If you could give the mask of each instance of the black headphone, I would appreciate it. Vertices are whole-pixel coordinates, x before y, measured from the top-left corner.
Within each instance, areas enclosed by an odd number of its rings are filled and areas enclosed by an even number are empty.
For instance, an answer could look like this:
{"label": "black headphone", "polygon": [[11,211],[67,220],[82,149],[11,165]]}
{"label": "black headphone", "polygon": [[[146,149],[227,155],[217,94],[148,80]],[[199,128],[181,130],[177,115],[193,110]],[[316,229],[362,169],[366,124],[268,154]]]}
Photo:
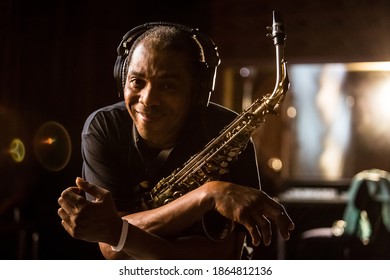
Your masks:
{"label": "black headphone", "polygon": [[203,50],[206,68],[206,72],[202,82],[199,103],[202,105],[207,106],[215,86],[215,79],[218,65],[220,64],[220,60],[217,48],[213,41],[205,34],[199,31],[198,29],[176,23],[160,22],[151,22],[136,27],[127,32],[124,36],[117,49],[117,57],[114,68],[113,74],[116,81],[119,96],[123,96],[123,91],[126,80],[127,60],[130,50],[136,39],[149,29],[156,26],[174,26],[188,33],[196,38]]}

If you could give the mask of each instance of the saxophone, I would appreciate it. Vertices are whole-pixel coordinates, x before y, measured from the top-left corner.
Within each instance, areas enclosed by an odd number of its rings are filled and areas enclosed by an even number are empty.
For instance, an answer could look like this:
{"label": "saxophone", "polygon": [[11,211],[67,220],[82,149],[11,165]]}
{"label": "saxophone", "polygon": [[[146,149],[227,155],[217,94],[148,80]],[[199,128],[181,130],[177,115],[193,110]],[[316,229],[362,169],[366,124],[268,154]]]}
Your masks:
{"label": "saxophone", "polygon": [[207,182],[220,179],[220,175],[229,172],[228,166],[237,159],[240,154],[246,147],[251,137],[255,131],[265,119],[265,116],[269,114],[275,114],[277,109],[281,104],[290,85],[287,72],[286,62],[284,59],[284,41],[286,37],[283,22],[279,14],[273,11],[273,26],[266,29],[273,31],[268,36],[273,38],[274,43],[276,50],[276,82],[274,90],[271,94],[267,94],[260,99],[256,100],[221,131],[219,135],[213,139],[205,146],[203,150],[191,157],[182,167],[177,169],[167,177],[160,180],[153,189],[146,193],[141,199],[139,209],[146,210],[156,208],[168,203],[201,186]]}

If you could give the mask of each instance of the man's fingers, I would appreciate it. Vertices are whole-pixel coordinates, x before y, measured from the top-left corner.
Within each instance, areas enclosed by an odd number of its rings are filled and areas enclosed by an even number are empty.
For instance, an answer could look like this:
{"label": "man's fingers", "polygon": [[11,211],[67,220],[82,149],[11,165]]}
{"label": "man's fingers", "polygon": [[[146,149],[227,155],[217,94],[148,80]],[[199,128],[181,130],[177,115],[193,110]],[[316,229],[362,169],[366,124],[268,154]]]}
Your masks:
{"label": "man's fingers", "polygon": [[262,215],[261,215],[257,217],[256,223],[258,226],[259,230],[260,230],[264,245],[268,246],[271,242],[272,234],[271,224],[269,220]]}
{"label": "man's fingers", "polygon": [[58,203],[61,207],[62,211],[69,215],[71,213],[75,210],[75,207],[70,205],[71,204],[68,204],[61,196],[58,200]]}
{"label": "man's fingers", "polygon": [[288,240],[290,237],[290,231],[294,229],[295,227],[294,223],[293,222],[286,212],[283,212],[283,211],[279,213],[277,217],[274,218],[276,224],[278,228],[280,233],[284,240]]}
{"label": "man's fingers", "polygon": [[290,237],[290,231],[294,229],[295,226],[292,220],[287,213],[283,205],[282,205],[274,199],[272,199],[268,205],[268,206],[264,208],[264,216],[273,221],[276,225],[279,230],[280,233],[284,240],[288,240]]}
{"label": "man's fingers", "polygon": [[271,242],[272,234],[271,224],[269,220],[265,217],[261,215],[255,217],[250,221],[246,222],[243,224],[246,228],[251,236],[253,245],[258,246],[260,243],[262,239],[264,244],[264,245],[268,246]]}
{"label": "man's fingers", "polygon": [[63,227],[67,228],[68,233],[69,231],[70,225],[73,224],[69,215],[63,208],[59,208],[57,212],[58,215],[61,219],[61,223]]}
{"label": "man's fingers", "polygon": [[67,220],[69,219],[69,215],[67,213],[63,208],[59,208],[57,212],[57,213],[61,219],[62,220]]}
{"label": "man's fingers", "polygon": [[60,197],[58,200],[58,204],[62,207],[68,212],[72,210],[71,208],[75,208],[85,201],[84,197],[80,196],[80,189],[77,187],[70,187],[68,188],[62,192]]}
{"label": "man's fingers", "polygon": [[88,182],[83,179],[79,177],[77,177],[76,180],[76,184],[80,189],[93,196],[98,200],[101,200],[105,194],[106,192],[106,190]]}
{"label": "man's fingers", "polygon": [[262,237],[256,225],[252,225],[246,224],[243,226],[245,226],[251,236],[252,240],[252,244],[256,246],[258,246],[260,243]]}

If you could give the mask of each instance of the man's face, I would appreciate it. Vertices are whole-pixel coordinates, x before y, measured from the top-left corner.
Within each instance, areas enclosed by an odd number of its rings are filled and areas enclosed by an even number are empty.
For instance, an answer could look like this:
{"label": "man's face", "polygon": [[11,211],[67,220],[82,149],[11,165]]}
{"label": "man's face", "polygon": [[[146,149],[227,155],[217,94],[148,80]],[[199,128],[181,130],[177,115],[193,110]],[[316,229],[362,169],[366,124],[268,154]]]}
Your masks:
{"label": "man's face", "polygon": [[128,70],[127,78],[124,93],[126,105],[129,112],[140,135],[150,147],[161,148],[167,148],[174,145],[181,130],[187,118],[190,109],[191,95],[191,76],[188,70],[188,58],[182,53],[170,51],[161,51],[157,52],[150,48],[146,48],[141,44],[135,48]]}

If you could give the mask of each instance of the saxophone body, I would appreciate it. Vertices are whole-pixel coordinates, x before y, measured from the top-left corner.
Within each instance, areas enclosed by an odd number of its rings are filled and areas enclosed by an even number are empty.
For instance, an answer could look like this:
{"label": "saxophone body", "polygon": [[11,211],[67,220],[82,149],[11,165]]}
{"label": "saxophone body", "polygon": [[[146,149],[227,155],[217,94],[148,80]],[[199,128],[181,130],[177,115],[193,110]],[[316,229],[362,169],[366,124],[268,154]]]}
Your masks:
{"label": "saxophone body", "polygon": [[266,116],[270,114],[275,114],[277,109],[283,101],[290,84],[288,77],[287,68],[284,58],[284,41],[286,37],[283,23],[279,14],[273,11],[273,26],[267,28],[273,31],[266,35],[273,38],[276,52],[276,82],[275,87],[272,93],[264,95],[261,99],[257,99],[220,132],[218,136],[210,141],[200,152],[192,156],[182,167],[177,169],[167,177],[160,180],[155,187],[145,194],[140,200],[139,209],[146,210],[156,208],[168,203],[197,188],[210,181],[218,180],[221,175],[229,172],[229,165],[237,159],[241,153],[246,147],[251,137],[259,126],[264,122]]}

